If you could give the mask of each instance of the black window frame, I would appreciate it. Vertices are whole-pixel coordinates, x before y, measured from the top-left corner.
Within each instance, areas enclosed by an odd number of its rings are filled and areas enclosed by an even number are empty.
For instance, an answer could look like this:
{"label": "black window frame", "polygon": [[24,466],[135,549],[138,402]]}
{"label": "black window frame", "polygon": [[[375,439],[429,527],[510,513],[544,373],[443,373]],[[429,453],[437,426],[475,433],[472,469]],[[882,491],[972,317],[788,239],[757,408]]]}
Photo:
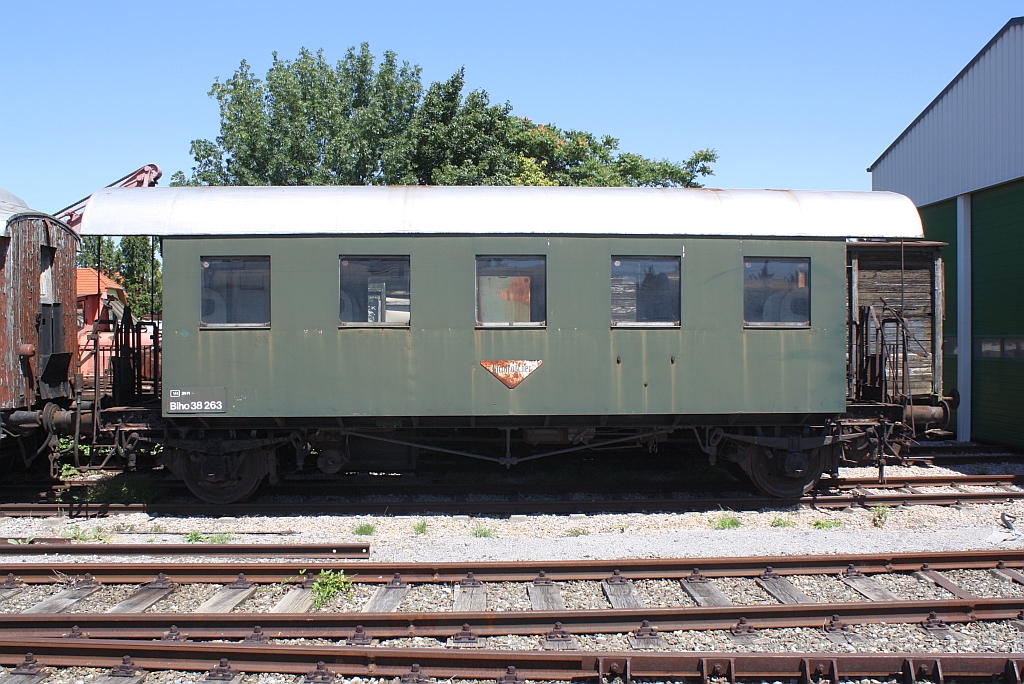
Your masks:
{"label": "black window frame", "polygon": [[[1019,362],[1024,361],[1024,336],[1011,336],[1003,338],[1003,360],[1015,362]],[[1012,349],[1008,348],[1007,341],[1012,339]]]}
{"label": "black window frame", "polygon": [[[635,260],[653,260],[666,261],[675,260],[677,271],[676,316],[674,321],[616,321],[614,317],[614,301],[610,301],[610,324],[613,329],[618,328],[677,328],[681,327],[682,285],[681,269],[682,263],[682,256],[678,254],[644,255],[631,254],[627,255],[611,255],[609,262],[610,269],[609,274],[609,294],[611,298],[614,282],[616,261]],[[639,314],[639,291],[636,302],[636,313]]]}
{"label": "black window frame", "polygon": [[[232,255],[212,255],[200,256],[200,298],[199,329],[204,330],[239,330],[250,329],[263,330],[270,329],[272,325],[273,302],[272,295],[272,257],[266,254],[244,255],[234,254]],[[221,261],[265,261],[267,265],[266,272],[267,282],[266,286],[267,294],[267,321],[255,323],[212,323],[204,321],[203,304],[202,300],[204,291],[208,289],[203,282],[205,277],[204,271],[208,267],[207,261]]]}
{"label": "black window frame", "polygon": [[[741,286],[741,307],[743,326],[746,329],[810,329],[813,323],[812,310],[813,285],[812,278],[812,258],[808,256],[792,256],[744,255],[741,270],[742,275]],[[765,262],[778,261],[801,261],[806,263],[807,316],[805,321],[748,321],[746,307],[747,261],[761,261]]]}
{"label": "black window frame", "polygon": [[[361,254],[345,253],[339,255],[338,311],[339,315],[338,328],[388,328],[407,329],[411,327],[411,317],[412,313],[411,298],[412,281],[411,270],[411,254]],[[347,259],[354,260],[369,260],[373,259],[380,260],[395,260],[404,259],[408,274],[409,286],[409,320],[405,322],[393,322],[345,321],[341,320],[342,277],[343,261]],[[383,297],[388,298],[386,289]]]}
{"label": "black window frame", "polygon": [[[489,253],[475,255],[474,262],[473,288],[474,294],[474,313],[475,327],[479,329],[543,329],[547,327],[547,254],[499,254]],[[539,259],[542,263],[544,277],[543,282],[543,302],[536,306],[543,312],[543,321],[481,321],[480,276],[480,262],[487,259],[498,260],[496,259],[516,260]],[[531,280],[531,299],[530,310],[532,319],[534,311],[533,282]]]}
{"label": "black window frame", "polygon": [[[1003,340],[1001,337],[989,336],[974,336],[973,358],[978,359],[1003,359]],[[998,349],[990,349],[993,345]],[[985,349],[987,345],[989,349]]]}

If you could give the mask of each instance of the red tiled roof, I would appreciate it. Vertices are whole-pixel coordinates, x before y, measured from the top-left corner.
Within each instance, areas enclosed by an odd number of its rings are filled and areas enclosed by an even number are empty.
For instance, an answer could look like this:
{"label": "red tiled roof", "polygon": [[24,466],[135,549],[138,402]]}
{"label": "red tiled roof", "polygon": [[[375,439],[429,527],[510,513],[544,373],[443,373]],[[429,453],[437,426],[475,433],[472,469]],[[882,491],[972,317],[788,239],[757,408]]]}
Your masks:
{"label": "red tiled roof", "polygon": [[[77,270],[77,296],[80,297],[97,294],[97,270],[90,268],[83,268],[79,267]],[[125,288],[104,274],[99,273],[99,283],[102,287],[102,292],[105,294],[111,289],[117,290],[123,292]]]}

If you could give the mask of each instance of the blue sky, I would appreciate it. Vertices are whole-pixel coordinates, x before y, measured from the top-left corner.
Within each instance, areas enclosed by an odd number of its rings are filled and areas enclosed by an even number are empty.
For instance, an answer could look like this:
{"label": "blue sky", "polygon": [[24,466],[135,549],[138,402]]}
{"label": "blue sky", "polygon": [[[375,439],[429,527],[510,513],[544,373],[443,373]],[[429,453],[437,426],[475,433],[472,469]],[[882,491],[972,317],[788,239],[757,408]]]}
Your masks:
{"label": "blue sky", "polygon": [[214,2],[134,3],[7,0],[0,14],[0,184],[41,210],[54,211],[144,164],[156,162],[169,174],[191,168],[190,140],[217,136],[217,104],[206,95],[215,77],[229,77],[244,57],[260,76],[266,72],[273,51],[292,59],[301,47],[322,48],[332,62],[364,40],[378,56],[387,49],[422,67],[425,82],[443,79],[465,65],[469,87],[487,89],[493,101],[511,101],[518,116],[618,137],[623,150],[681,161],[701,147],[716,147],[722,156],[709,186],[868,190],[867,167],[1011,17],[1024,15],[1024,0],[961,1],[675,2],[401,2]]}

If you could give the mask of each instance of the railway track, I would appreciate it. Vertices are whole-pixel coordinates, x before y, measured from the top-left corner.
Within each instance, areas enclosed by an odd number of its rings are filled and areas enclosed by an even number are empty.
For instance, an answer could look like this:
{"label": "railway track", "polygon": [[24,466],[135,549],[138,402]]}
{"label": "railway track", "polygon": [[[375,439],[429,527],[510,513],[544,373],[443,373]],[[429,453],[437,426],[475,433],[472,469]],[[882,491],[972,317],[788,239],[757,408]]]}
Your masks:
{"label": "railway track", "polygon": [[[625,559],[583,563],[566,561],[462,564],[328,563],[307,570],[294,563],[279,562],[160,564],[10,564],[7,583],[0,585],[0,598],[11,599],[23,584],[72,583],[60,593],[44,598],[40,606],[57,606],[60,611],[31,606],[27,612],[6,614],[0,624],[0,636],[64,637],[76,626],[93,638],[160,639],[173,623],[192,639],[250,637],[257,623],[267,638],[308,638],[351,639],[359,624],[374,638],[425,637],[448,638],[467,625],[478,635],[545,635],[558,623],[575,635],[635,632],[646,621],[660,630],[731,630],[744,623],[748,628],[815,627],[878,623],[948,624],[1017,619],[1024,608],[1024,596],[1009,591],[1007,596],[983,597],[949,579],[943,571],[984,571],[1006,583],[1024,585],[1024,550],[989,552],[634,560]],[[311,602],[297,603],[291,592],[310,592],[320,571],[345,569],[356,582],[377,587],[361,612],[309,612]],[[225,584],[219,593],[237,598],[224,612],[208,607],[193,613],[143,612],[177,589],[177,582]],[[455,584],[476,598],[454,600],[446,611],[396,612],[413,584]],[[861,594],[860,601],[814,601],[790,580],[801,575],[829,577]],[[285,606],[302,605],[303,611],[231,612],[260,584],[292,584],[281,600]],[[873,578],[907,573],[950,594],[948,599],[905,600],[891,592]],[[601,610],[566,610],[559,583],[570,581],[599,582],[609,606]],[[487,584],[516,581],[527,586],[532,610],[487,611]],[[105,613],[66,613],[104,584],[134,584],[135,592]],[[681,592],[678,606],[652,607],[645,605],[633,582],[652,579],[677,581]],[[772,602],[736,604],[717,587],[716,579],[753,578]],[[135,596],[144,594],[153,600],[145,604]]]}
{"label": "railway track", "polygon": [[[688,653],[673,651],[663,635],[712,630],[734,648],[757,642],[760,633],[799,627],[852,650],[868,645],[857,630],[868,625],[911,625],[940,643],[956,643],[960,629],[983,623],[1020,621],[1024,607],[1024,593],[1011,591],[1001,596],[975,596],[969,583],[950,580],[959,572],[983,573],[1010,586],[1024,586],[1024,549],[973,552],[678,559],[630,559],[578,562],[385,563],[324,561],[301,576],[299,564],[280,561],[217,563],[78,563],[0,564],[2,571],[18,572],[0,585],[0,601],[9,601],[26,585],[63,583],[63,590],[44,599],[62,611],[6,612],[0,622],[0,664],[17,665],[31,652],[38,666],[115,667],[127,656],[135,668],[204,671],[221,664],[244,672],[309,673],[324,661],[317,684],[329,682],[334,675],[404,678],[419,683],[427,677],[485,679],[514,684],[524,679],[563,680],[603,676],[725,678],[785,677],[838,682],[840,678],[900,676],[905,681],[1001,676],[1004,683],[1019,682],[1024,654],[798,653]],[[372,585],[373,595],[359,612],[312,611],[294,596],[311,590],[317,571],[346,569],[357,584]],[[168,596],[178,583],[224,584],[202,609],[194,612],[142,612],[159,601],[140,601],[140,594]],[[135,610],[108,608],[108,612],[71,612],[73,603],[59,600],[69,592],[86,597],[100,585],[140,585],[117,606],[133,603]],[[296,608],[290,611],[230,612],[239,602],[217,602],[217,596],[252,594],[254,585],[281,585],[287,589],[280,601]],[[401,601],[415,585],[458,585],[452,604],[430,611],[398,612]],[[466,609],[466,605],[486,606],[487,587],[509,582],[526,584],[533,610]],[[606,608],[581,610],[552,609],[572,582],[598,582],[608,599]],[[860,601],[815,601],[800,591],[799,577],[827,578],[863,593]],[[898,574],[942,589],[950,598],[914,600],[878,594],[887,591],[881,579]],[[646,606],[636,588],[637,582],[670,579],[691,602],[667,607]],[[735,603],[717,586],[728,578],[752,579],[775,600],[771,602]],[[595,649],[586,638],[628,634],[630,650]],[[532,638],[532,650],[501,648],[502,638]],[[409,647],[408,639],[433,640],[437,647]]]}
{"label": "railway track", "polygon": [[320,559],[325,558],[366,559],[370,557],[370,549],[368,544],[309,544],[263,545],[255,548],[250,544],[190,544],[87,544],[70,542],[65,539],[49,539],[30,538],[26,539],[7,539],[8,544],[0,544],[0,556],[53,555],[150,556],[156,555],[165,556],[246,557],[276,557]]}
{"label": "railway track", "polygon": [[[1020,684],[1024,661],[1022,654],[888,653],[884,654],[754,653],[669,653],[560,651],[542,652],[401,648],[387,650],[332,646],[271,646],[255,644],[201,644],[161,641],[134,645],[127,661],[134,670],[206,671],[224,681],[232,681],[237,672],[305,675],[304,684],[331,684],[337,677],[390,678],[401,677],[403,683],[416,684],[455,678],[493,680],[500,684],[520,684],[525,681],[620,680],[677,678],[708,684],[713,680],[717,682],[794,680],[806,683],[852,681],[871,678],[917,684],[918,678],[941,684],[947,681],[987,681]],[[46,666],[118,667],[125,663],[124,645],[119,641],[81,640],[25,640],[0,641],[0,664],[15,665],[30,660],[27,671],[46,672]],[[27,657],[14,649],[35,648]]]}
{"label": "railway track", "polygon": [[407,514],[436,513],[489,515],[651,511],[684,512],[719,509],[752,510],[794,505],[825,509],[884,506],[998,504],[1024,499],[1024,475],[892,476],[881,482],[876,478],[825,478],[820,488],[799,499],[787,500],[736,492],[696,494],[659,487],[624,493],[621,487],[606,485],[566,494],[566,486],[516,489],[506,485],[500,488],[470,486],[402,485],[380,489],[378,494],[346,488],[352,499],[339,501],[340,493],[321,501],[304,500],[295,502],[261,501],[222,505],[195,503],[146,503],[124,504],[65,501],[43,501],[0,503],[0,515],[11,517],[43,517],[62,515],[79,519],[131,513],[171,516],[196,515],[224,516],[347,514]]}
{"label": "railway track", "polygon": [[[290,480],[268,488],[265,492],[277,495],[333,496],[337,497],[395,495],[411,496],[424,495],[446,496],[475,495],[559,495],[570,489],[576,494],[615,494],[630,489],[647,493],[677,493],[701,490],[700,485],[673,478],[625,485],[621,483],[504,483],[500,484],[482,483],[392,482],[388,483],[311,480]],[[909,475],[890,475],[882,482],[876,477],[844,477],[823,479],[818,490],[849,490],[861,487],[874,488],[896,488],[910,486],[993,486],[1024,485],[1024,475],[1008,474]],[[57,483],[45,481],[3,484],[5,496],[34,497],[43,498],[93,489],[104,480],[65,480]],[[176,480],[161,480],[156,482],[164,496],[191,496],[183,483]],[[719,491],[728,492],[728,486],[721,486]]]}

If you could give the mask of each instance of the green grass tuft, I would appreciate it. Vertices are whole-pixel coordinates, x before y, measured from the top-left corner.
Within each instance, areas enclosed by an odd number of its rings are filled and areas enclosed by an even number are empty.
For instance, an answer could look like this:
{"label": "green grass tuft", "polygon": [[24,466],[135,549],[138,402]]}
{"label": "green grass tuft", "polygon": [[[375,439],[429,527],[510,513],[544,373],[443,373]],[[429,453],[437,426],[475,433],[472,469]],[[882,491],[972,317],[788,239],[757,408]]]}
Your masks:
{"label": "green grass tuft", "polygon": [[875,506],[872,510],[871,517],[872,524],[876,527],[883,528],[888,519],[891,509],[888,505]]}
{"label": "green grass tuft", "polygon": [[712,520],[711,522],[713,529],[721,530],[728,529],[735,529],[741,527],[742,521],[736,516],[730,513],[724,513]]}
{"label": "green grass tuft", "polygon": [[478,525],[473,529],[471,533],[473,537],[480,538],[493,538],[495,535],[493,528]]}
{"label": "green grass tuft", "polygon": [[789,520],[780,516],[773,518],[771,523],[771,527],[776,528],[788,528],[797,527],[797,522]]}
{"label": "green grass tuft", "polygon": [[184,541],[187,543],[202,543],[206,541],[206,537],[198,531],[192,530],[185,536]]}
{"label": "green grass tuft", "polygon": [[566,531],[566,537],[577,537],[589,535],[589,531],[585,529],[577,527],[573,527]]}
{"label": "green grass tuft", "polygon": [[812,527],[819,530],[827,530],[825,531],[836,529],[842,526],[842,522],[837,520],[819,519],[811,523]]}
{"label": "green grass tuft", "polygon": [[429,523],[425,520],[419,520],[412,525],[412,528],[415,534],[420,535],[427,534],[429,531]]}
{"label": "green grass tuft", "polygon": [[368,523],[362,523],[356,526],[353,531],[355,535],[372,535],[375,533],[376,529],[375,525],[367,522]]}
{"label": "green grass tuft", "polygon": [[344,570],[335,571],[329,570],[323,570],[317,576],[312,587],[314,606],[314,610],[319,610],[333,601],[338,594],[352,595],[353,585],[352,579],[346,576]]}
{"label": "green grass tuft", "polygon": [[110,538],[110,534],[99,526],[95,526],[90,529],[81,529],[76,525],[62,535],[65,538],[71,539],[75,541],[81,541],[85,542],[92,541],[108,542]]}

